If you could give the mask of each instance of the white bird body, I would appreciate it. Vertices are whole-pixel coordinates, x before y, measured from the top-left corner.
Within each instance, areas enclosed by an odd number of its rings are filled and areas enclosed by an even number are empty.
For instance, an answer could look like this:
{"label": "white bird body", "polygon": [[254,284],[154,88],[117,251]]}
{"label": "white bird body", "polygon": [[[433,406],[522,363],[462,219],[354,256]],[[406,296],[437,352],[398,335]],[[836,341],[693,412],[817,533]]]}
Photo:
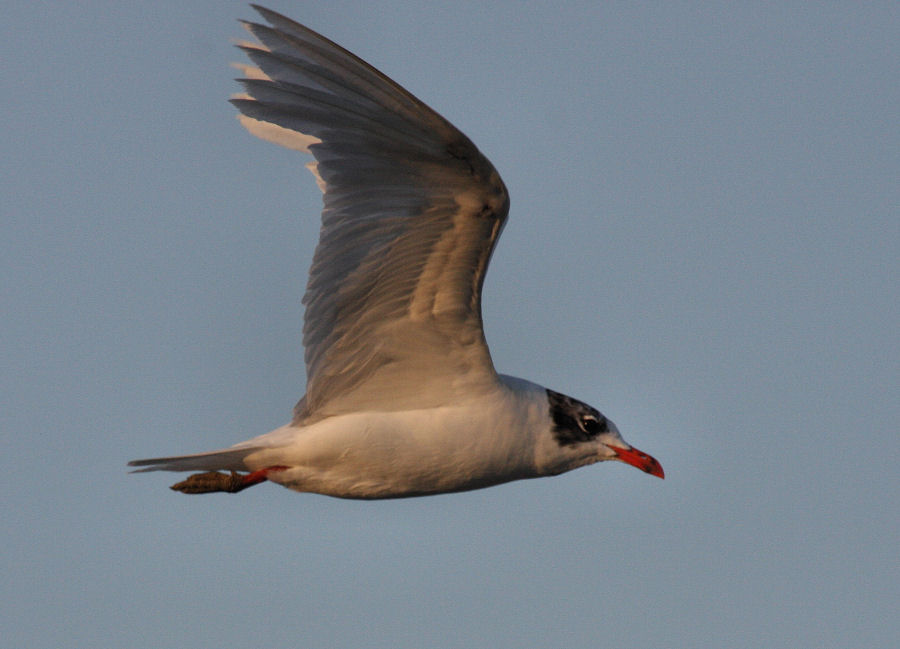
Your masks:
{"label": "white bird body", "polygon": [[268,479],[290,488],[348,498],[382,498],[431,494],[480,488],[507,481],[559,472],[558,460],[551,451],[555,445],[546,433],[549,429],[545,391],[540,386],[506,377],[491,390],[454,404],[431,408],[376,413],[362,412],[329,417],[304,427],[286,426],[245,443],[257,448],[243,460],[248,468],[256,470],[275,465],[289,465],[288,469],[272,473]]}
{"label": "white bird body", "polygon": [[132,461],[143,470],[206,471],[172,487],[186,493],[235,492],[268,479],[295,490],[351,498],[389,498],[468,490],[514,480],[556,474],[593,462],[616,459],[663,478],[660,463],[624,442],[614,424],[589,405],[530,382],[496,373],[484,337],[481,315],[481,289],[491,253],[505,223],[509,205],[507,190],[495,168],[461,132],[386,76],[322,36],[272,11],[255,7],[273,26],[244,23],[261,43],[239,45],[259,67],[243,66],[245,93],[234,98],[243,125],[254,135],[315,156],[309,166],[323,192],[322,227],[304,299],[307,388],[289,425],[226,449],[193,455]]}

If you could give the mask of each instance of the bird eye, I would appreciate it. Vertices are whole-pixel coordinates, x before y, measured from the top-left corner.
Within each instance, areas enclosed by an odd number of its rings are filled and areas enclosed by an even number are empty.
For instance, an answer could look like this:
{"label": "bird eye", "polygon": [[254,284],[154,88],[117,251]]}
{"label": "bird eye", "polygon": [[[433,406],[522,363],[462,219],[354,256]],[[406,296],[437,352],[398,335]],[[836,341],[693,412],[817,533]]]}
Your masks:
{"label": "bird eye", "polygon": [[607,423],[605,418],[598,419],[592,416],[585,416],[582,421],[583,430],[592,435],[597,435],[608,431]]}

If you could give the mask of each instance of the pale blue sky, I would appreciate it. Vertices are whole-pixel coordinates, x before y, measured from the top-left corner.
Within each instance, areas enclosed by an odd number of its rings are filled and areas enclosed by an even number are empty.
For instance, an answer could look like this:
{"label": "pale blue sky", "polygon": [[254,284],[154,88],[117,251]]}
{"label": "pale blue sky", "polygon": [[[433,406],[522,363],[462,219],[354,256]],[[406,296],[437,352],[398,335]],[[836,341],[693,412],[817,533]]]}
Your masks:
{"label": "pale blue sky", "polygon": [[0,431],[5,451],[0,627],[8,647],[543,647],[892,648],[898,645],[900,514],[898,507],[900,163],[900,14],[897,3],[551,3],[273,2],[271,7],[306,23],[378,66],[452,121],[491,158],[511,191],[513,211],[484,287],[487,334],[497,368],[585,399],[614,419],[627,439],[663,462],[665,482],[616,463],[465,494],[386,502],[342,501],[264,485],[234,496],[185,497],[168,491],[175,474],[128,475],[127,459],[223,447],[284,423],[303,388],[300,297],[316,236],[320,197],[300,155],[252,138],[240,128],[226,99],[236,89],[232,40],[244,35],[235,20],[255,15],[243,2],[18,2],[5,5],[0,37],[5,93],[2,127],[0,274]]}

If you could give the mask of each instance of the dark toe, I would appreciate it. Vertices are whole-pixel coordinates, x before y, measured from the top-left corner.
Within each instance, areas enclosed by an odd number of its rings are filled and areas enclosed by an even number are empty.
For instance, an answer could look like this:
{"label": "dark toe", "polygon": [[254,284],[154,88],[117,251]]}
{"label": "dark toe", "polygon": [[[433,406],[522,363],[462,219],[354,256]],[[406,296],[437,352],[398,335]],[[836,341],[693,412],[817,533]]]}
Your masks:
{"label": "dark toe", "polygon": [[169,487],[173,490],[188,494],[197,494],[219,492],[227,492],[234,493],[240,490],[243,486],[240,475],[236,473],[226,474],[212,471],[204,473],[191,475],[185,480]]}

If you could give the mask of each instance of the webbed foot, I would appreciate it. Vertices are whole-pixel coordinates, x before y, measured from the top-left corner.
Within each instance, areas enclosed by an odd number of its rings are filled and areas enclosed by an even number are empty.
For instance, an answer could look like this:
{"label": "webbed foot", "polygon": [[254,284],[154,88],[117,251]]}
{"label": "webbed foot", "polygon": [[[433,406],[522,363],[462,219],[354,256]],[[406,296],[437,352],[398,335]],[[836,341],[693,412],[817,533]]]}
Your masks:
{"label": "webbed foot", "polygon": [[169,487],[173,490],[188,494],[198,494],[220,492],[237,493],[247,488],[265,481],[269,472],[287,469],[283,466],[274,466],[244,474],[233,471],[229,474],[213,471],[191,475],[185,480]]}

